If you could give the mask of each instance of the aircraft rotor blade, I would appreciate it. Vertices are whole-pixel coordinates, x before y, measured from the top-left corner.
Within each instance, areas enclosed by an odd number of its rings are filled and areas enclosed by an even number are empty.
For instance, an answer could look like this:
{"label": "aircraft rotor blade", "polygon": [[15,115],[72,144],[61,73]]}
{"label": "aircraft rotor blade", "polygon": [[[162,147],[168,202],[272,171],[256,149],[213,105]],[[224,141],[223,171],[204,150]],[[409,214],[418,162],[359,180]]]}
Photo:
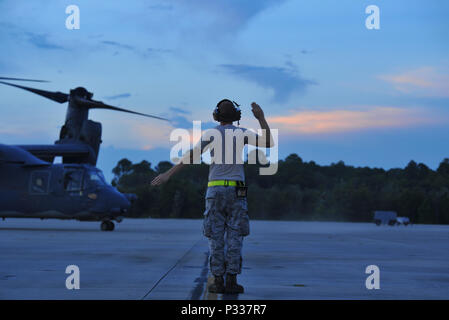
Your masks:
{"label": "aircraft rotor blade", "polygon": [[146,114],[133,111],[117,107],[105,104],[104,103],[100,101],[90,100],[79,97],[75,97],[76,104],[77,103],[83,105],[91,109],[105,109],[123,112],[139,115],[147,117],[153,118],[170,122],[171,121],[165,118],[153,115]]}
{"label": "aircraft rotor blade", "polygon": [[37,89],[18,85],[9,83],[8,82],[0,81],[0,83],[10,86],[11,86],[23,89],[39,95],[60,103],[63,103],[68,101],[69,95],[64,93],[59,92],[54,92]]}
{"label": "aircraft rotor blade", "polygon": [[18,78],[4,77],[0,77],[0,80],[4,80],[17,81],[23,81],[40,82],[48,82],[50,81],[42,80],[26,79],[22,78]]}

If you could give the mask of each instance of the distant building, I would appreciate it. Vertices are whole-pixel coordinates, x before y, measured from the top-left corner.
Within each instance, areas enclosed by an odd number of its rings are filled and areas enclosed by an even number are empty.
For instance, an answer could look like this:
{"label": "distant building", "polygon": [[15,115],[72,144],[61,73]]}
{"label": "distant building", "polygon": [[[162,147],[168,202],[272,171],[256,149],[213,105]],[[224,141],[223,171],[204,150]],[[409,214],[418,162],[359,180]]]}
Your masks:
{"label": "distant building", "polygon": [[376,224],[377,225],[386,224],[391,225],[395,225],[397,221],[397,213],[394,211],[374,211],[374,221]]}

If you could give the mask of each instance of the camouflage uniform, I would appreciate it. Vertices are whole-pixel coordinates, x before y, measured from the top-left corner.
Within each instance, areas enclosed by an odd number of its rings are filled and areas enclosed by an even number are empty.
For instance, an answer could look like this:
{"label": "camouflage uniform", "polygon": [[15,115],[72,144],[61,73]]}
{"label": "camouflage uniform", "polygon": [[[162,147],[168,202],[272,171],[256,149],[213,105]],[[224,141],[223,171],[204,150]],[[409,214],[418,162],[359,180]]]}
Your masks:
{"label": "camouflage uniform", "polygon": [[226,273],[231,274],[241,274],[242,258],[241,254],[243,237],[249,235],[249,221],[246,198],[239,198],[236,194],[235,187],[227,186],[215,186],[213,187],[208,187],[206,195],[206,208],[204,215],[203,232],[205,236],[209,238],[210,256],[210,270],[214,276],[221,276]]}

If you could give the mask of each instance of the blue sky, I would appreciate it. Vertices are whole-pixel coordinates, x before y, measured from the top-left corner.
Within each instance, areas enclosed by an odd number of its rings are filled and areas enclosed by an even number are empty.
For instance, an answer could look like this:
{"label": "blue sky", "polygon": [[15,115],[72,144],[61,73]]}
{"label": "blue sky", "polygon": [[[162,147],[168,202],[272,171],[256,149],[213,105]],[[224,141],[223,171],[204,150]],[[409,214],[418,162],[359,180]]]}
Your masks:
{"label": "blue sky", "polygon": [[[297,152],[304,160],[326,165],[341,160],[350,165],[388,168],[405,166],[412,159],[435,169],[443,158],[448,157],[449,115],[449,22],[449,3],[443,0],[417,1],[357,1],[242,0],[90,1],[0,0],[0,76],[33,77],[52,81],[35,87],[65,92],[83,85],[99,100],[138,111],[169,117],[174,120],[175,127],[188,127],[192,120],[201,120],[211,125],[211,112],[217,101],[228,97],[242,104],[243,115],[242,126],[257,128],[249,108],[254,100],[262,106],[272,127],[279,129],[279,153],[281,157]],[[122,156],[136,162],[145,159],[155,164],[169,158],[171,126],[156,120],[103,110],[92,110],[89,117],[103,123],[103,145],[98,164],[110,180],[112,167]],[[53,143],[65,118],[65,106],[7,86],[1,88],[0,142],[7,144]],[[65,7],[74,3],[80,7],[80,30],[67,30]],[[365,8],[372,3],[380,8],[380,30],[367,30]]]}

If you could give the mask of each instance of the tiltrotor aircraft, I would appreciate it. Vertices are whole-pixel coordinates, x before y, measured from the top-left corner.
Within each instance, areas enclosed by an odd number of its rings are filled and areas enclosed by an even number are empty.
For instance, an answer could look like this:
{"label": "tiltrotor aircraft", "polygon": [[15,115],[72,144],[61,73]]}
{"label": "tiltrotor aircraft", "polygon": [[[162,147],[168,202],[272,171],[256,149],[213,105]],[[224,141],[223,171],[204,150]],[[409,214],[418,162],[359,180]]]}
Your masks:
{"label": "tiltrotor aircraft", "polygon": [[[115,107],[92,99],[93,94],[82,87],[71,90],[69,94],[58,92],[51,92],[0,81],[1,84],[15,87],[26,90],[59,103],[68,103],[65,122],[60,131],[59,139],[52,145],[6,145],[0,144],[0,218],[41,218],[74,219],[82,221],[101,221],[101,231],[113,231],[114,225],[113,220],[121,222],[124,216],[130,208],[132,201],[136,199],[135,194],[122,194],[106,182],[102,173],[96,166],[101,142],[102,127],[100,123],[88,119],[88,113],[90,109],[106,109],[125,112],[168,121],[163,118]],[[41,80],[36,80],[0,77],[0,80],[46,82]],[[53,163],[56,157],[62,157],[62,163]]]}

